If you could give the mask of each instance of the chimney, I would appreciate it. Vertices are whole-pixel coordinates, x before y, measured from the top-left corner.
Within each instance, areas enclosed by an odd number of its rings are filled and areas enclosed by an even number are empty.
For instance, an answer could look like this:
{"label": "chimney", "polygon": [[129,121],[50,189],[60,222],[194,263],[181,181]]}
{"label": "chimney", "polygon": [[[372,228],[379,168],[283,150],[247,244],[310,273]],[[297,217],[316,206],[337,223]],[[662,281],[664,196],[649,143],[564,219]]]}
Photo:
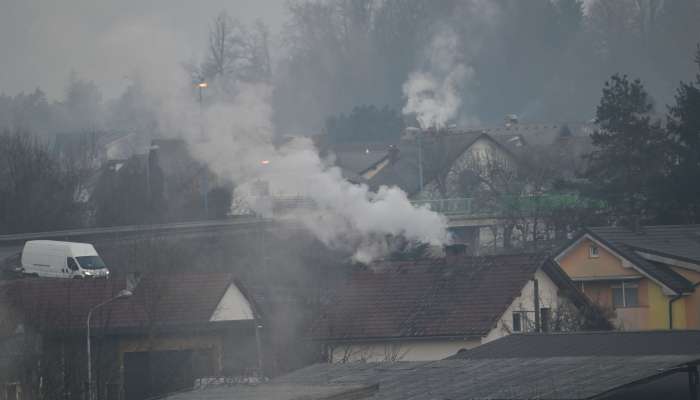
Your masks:
{"label": "chimney", "polygon": [[461,263],[465,258],[467,254],[467,245],[459,243],[461,244],[453,244],[444,246],[445,254],[445,260],[447,265],[456,265]]}

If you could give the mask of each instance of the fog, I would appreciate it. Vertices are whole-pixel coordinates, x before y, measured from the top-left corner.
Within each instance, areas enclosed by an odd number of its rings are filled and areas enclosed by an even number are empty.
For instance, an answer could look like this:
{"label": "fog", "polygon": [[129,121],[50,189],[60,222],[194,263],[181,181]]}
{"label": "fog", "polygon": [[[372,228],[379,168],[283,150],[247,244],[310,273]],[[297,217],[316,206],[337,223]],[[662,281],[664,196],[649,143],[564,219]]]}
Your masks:
{"label": "fog", "polygon": [[[385,186],[376,192],[344,181],[339,170],[320,157],[309,136],[324,132],[324,122],[331,116],[350,112],[357,106],[385,107],[402,112],[408,124],[415,120],[423,129],[455,124],[464,129],[503,123],[503,116],[516,113],[524,121],[588,121],[593,117],[605,80],[618,71],[642,79],[660,113],[671,100],[678,82],[693,77],[693,52],[700,37],[700,0],[659,1],[551,0],[474,0],[433,2],[414,0],[250,1],[193,3],[184,1],[118,2],[99,4],[85,0],[67,2],[29,1],[4,3],[0,23],[0,128],[25,130],[50,139],[56,133],[103,131],[134,134],[143,138],[184,138],[193,155],[217,175],[236,186],[235,198],[258,214],[269,214],[269,206],[255,198],[256,184],[265,180],[274,196],[299,196],[311,199],[314,207],[285,216],[301,222],[328,246],[350,251],[357,260],[366,262],[389,251],[386,237],[396,235],[436,245],[448,243],[444,218],[427,210],[412,207],[403,191]],[[275,140],[292,137],[279,146]]]}
{"label": "fog", "polygon": [[[259,18],[277,32],[283,24],[284,14],[284,0],[206,0],[194,2],[183,0],[162,0],[144,1],[132,0],[96,2],[88,0],[70,0],[58,2],[50,0],[0,0],[0,51],[3,55],[0,59],[0,92],[11,96],[21,91],[30,92],[39,87],[47,93],[49,98],[55,100],[62,99],[69,74],[73,70],[86,79],[95,81],[102,90],[106,99],[119,96],[128,83],[128,77],[136,66],[125,61],[109,47],[110,36],[122,26],[141,22],[156,26],[174,37],[181,46],[177,48],[178,58],[183,61],[202,56],[212,18],[221,10],[225,10],[243,21],[251,22]],[[154,43],[149,37],[141,37],[142,41]]]}

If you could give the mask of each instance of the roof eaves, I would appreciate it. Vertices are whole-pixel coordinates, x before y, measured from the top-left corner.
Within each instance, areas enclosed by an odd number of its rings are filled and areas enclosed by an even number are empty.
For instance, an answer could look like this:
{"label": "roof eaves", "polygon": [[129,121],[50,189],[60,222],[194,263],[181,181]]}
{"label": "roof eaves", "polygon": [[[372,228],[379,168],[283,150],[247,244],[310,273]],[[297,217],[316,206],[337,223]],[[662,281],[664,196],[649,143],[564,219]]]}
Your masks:
{"label": "roof eaves", "polygon": [[626,246],[632,249],[639,251],[656,255],[684,262],[700,265],[700,260],[690,258],[657,250],[635,245],[626,244]]}
{"label": "roof eaves", "polygon": [[588,228],[584,228],[585,234],[594,239],[617,254],[616,255],[627,260],[636,270],[644,275],[651,280],[660,285],[664,289],[676,295],[682,294],[683,290],[678,290],[678,288],[674,288],[675,285],[666,281],[661,277],[655,276],[652,269],[642,257],[637,255],[632,251],[628,251],[622,246],[616,245],[606,240]]}
{"label": "roof eaves", "polygon": [[309,337],[310,340],[315,341],[319,341],[335,343],[354,342],[391,342],[409,340],[413,341],[436,340],[479,340],[489,332],[485,331],[480,333],[478,332],[460,335],[435,335],[413,336],[409,335],[403,336],[378,336],[374,337],[360,336],[336,337]]}

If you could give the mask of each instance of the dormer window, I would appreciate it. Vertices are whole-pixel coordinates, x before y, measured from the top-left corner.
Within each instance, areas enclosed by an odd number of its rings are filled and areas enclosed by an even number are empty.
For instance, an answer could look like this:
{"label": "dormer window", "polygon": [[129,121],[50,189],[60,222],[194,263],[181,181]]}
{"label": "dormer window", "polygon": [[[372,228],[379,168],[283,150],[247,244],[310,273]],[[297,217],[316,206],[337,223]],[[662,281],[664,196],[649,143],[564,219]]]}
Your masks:
{"label": "dormer window", "polygon": [[593,244],[592,243],[589,247],[589,258],[598,258],[599,256],[599,249],[597,245]]}

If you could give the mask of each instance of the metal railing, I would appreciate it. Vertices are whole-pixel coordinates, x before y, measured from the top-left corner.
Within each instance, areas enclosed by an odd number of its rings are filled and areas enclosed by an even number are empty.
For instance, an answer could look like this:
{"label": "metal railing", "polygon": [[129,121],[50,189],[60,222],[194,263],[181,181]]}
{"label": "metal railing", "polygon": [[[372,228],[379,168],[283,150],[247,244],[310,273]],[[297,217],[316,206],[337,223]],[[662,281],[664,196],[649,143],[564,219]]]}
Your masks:
{"label": "metal railing", "polygon": [[577,194],[563,193],[565,194],[545,194],[539,195],[507,196],[490,197],[485,199],[473,198],[449,198],[411,201],[413,205],[426,207],[433,211],[448,215],[492,216],[514,214],[532,215],[537,213],[567,209],[601,209],[605,207],[604,203],[582,197]]}

